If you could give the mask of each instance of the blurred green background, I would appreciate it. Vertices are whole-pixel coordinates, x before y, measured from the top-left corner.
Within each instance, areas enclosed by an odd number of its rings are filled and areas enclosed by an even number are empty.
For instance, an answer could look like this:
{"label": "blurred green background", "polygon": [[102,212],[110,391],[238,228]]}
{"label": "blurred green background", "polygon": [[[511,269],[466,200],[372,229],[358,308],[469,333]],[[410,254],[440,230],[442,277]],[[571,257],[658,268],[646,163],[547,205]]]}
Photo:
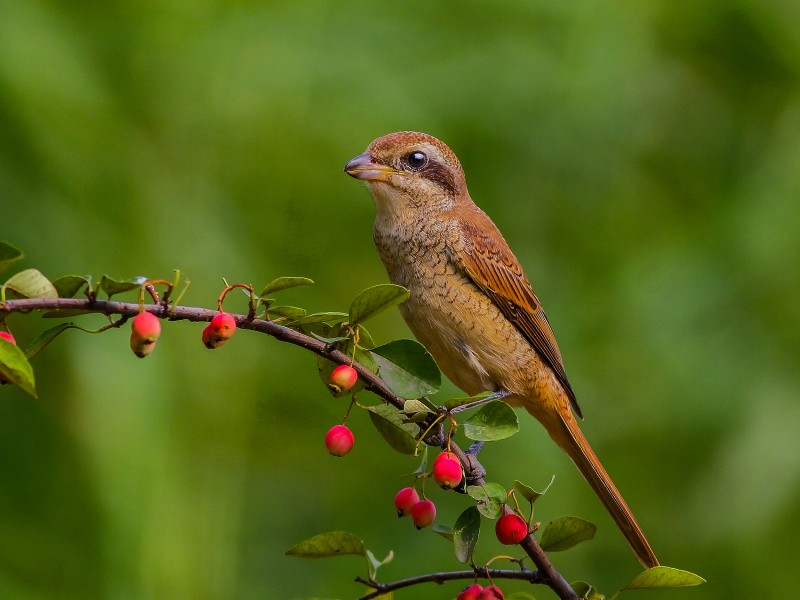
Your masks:
{"label": "blurred green background", "polygon": [[[224,278],[260,286],[278,275],[311,276],[317,285],[287,292],[282,300],[314,310],[344,310],[358,291],[387,279],[371,243],[372,202],[365,188],[342,173],[342,166],[377,136],[401,129],[424,130],[448,142],[464,164],[473,197],[494,219],[526,268],[559,338],[568,373],[586,414],[585,432],[632,506],[663,563],[701,573],[710,583],[698,589],[640,594],[652,598],[780,598],[797,585],[796,532],[800,526],[800,310],[800,134],[800,5],[795,0],[479,2],[265,2],[197,0],[104,2],[0,0],[0,237],[25,249],[23,268],[36,267],[52,278],[66,274],[168,277],[179,267],[193,282],[183,304],[213,307]],[[213,354],[201,347],[199,325],[172,323],[147,361],[132,357],[125,330],[92,337],[71,330],[35,360],[40,398],[33,400],[6,385],[0,394],[0,597],[29,600],[73,598],[148,599],[355,598],[364,589],[352,580],[365,569],[357,557],[308,562],[283,556],[289,545],[324,530],[345,529],[362,536],[376,555],[397,554],[380,575],[385,580],[458,566],[444,540],[394,517],[391,501],[417,463],[383,445],[362,410],[351,416],[357,446],[345,459],[332,459],[323,448],[324,433],[345,411],[319,384],[311,354],[247,332]],[[521,414],[522,433],[482,454],[491,479],[509,486],[515,477],[541,489],[555,473],[555,485],[536,507],[539,521],[574,513],[599,524],[597,540],[552,558],[569,580],[584,579],[610,594],[638,571],[638,564],[587,485],[533,419]],[[396,310],[375,320],[370,330],[380,342],[409,335]],[[14,314],[8,323],[23,346],[52,323]],[[452,523],[468,499],[433,490],[443,523]],[[454,598],[460,584],[398,592],[397,598]],[[486,524],[477,559],[504,553]],[[550,591],[507,582],[502,587],[552,598]],[[225,307],[243,313],[244,299]]]}

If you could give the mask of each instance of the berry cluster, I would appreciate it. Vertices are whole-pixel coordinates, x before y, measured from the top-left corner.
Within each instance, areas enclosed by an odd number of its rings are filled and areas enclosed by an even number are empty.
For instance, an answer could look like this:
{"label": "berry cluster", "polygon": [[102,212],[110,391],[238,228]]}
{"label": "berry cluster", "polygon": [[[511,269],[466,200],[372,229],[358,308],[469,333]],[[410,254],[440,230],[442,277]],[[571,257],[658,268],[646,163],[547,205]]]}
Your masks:
{"label": "berry cluster", "polygon": [[418,493],[414,487],[407,487],[400,490],[395,496],[394,503],[398,516],[402,517],[410,515],[412,520],[417,529],[421,529],[429,526],[434,522],[436,515],[436,508],[434,503],[428,499],[421,500]]}
{"label": "berry cluster", "polygon": [[[354,436],[351,430],[343,424],[332,426],[332,428],[327,432],[325,439],[325,444],[328,451],[331,455],[339,457],[343,456],[350,452],[354,444]],[[351,366],[345,365],[339,365],[332,372],[329,378],[328,387],[336,397],[347,392],[354,387],[358,379],[357,371]]]}

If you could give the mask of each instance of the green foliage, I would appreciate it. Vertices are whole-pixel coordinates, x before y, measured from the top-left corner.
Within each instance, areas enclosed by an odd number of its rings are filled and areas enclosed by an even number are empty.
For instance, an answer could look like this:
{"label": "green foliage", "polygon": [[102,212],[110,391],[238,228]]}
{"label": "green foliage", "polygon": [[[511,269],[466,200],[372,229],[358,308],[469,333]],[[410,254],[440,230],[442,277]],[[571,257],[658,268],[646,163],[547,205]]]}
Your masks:
{"label": "green foliage", "polygon": [[333,531],[319,534],[295,544],[286,551],[286,555],[304,558],[320,558],[345,555],[365,555],[365,549],[363,541],[354,534],[343,531]]}
{"label": "green foliage", "polygon": [[441,384],[441,374],[436,364],[428,351],[420,344],[413,340],[396,340],[375,348],[370,351],[377,366],[379,375],[396,394],[405,399],[414,399],[437,392]]}
{"label": "green foliage", "polygon": [[458,561],[464,563],[472,563],[474,551],[478,541],[480,532],[480,513],[476,507],[470,506],[461,514],[456,521],[452,531],[455,555]]}
{"label": "green foliage", "polygon": [[480,441],[498,441],[509,437],[519,432],[519,423],[516,413],[509,405],[504,402],[495,400],[480,409],[463,423],[464,433],[469,439]]}
{"label": "green foliage", "polygon": [[392,284],[380,284],[367,289],[360,293],[352,302],[349,309],[349,321],[352,327],[359,324],[404,301],[408,298],[408,290],[400,286]]}
{"label": "green foliage", "polygon": [[6,382],[19,386],[24,391],[32,396],[36,397],[36,389],[33,370],[24,353],[18,346],[1,337],[0,340],[0,374],[4,377]]}
{"label": "green foliage", "polygon": [[594,538],[596,531],[596,525],[578,517],[564,516],[556,519],[547,524],[544,528],[541,534],[540,543],[544,550],[553,552],[567,550],[580,543]]}

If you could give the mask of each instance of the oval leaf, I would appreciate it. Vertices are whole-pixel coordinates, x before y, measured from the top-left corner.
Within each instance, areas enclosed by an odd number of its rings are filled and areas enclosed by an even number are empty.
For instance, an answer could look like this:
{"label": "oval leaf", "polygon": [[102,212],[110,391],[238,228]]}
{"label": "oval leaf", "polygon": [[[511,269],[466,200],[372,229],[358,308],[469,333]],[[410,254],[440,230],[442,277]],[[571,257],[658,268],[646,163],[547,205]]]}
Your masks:
{"label": "oval leaf", "polygon": [[147,278],[142,276],[131,278],[124,280],[115,280],[106,275],[103,275],[100,281],[100,289],[107,294],[109,298],[116,294],[122,293],[139,288],[142,284],[146,282]]}
{"label": "oval leaf", "polygon": [[514,480],[514,489],[524,497],[528,502],[532,504],[540,497],[544,495],[552,484],[556,476],[553,476],[548,484],[543,491],[539,492],[523,483],[518,480]]}
{"label": "oval leaf", "polygon": [[287,306],[274,306],[268,309],[268,313],[270,318],[280,317],[293,319],[304,316],[306,313],[305,309],[299,307]]}
{"label": "oval leaf", "polygon": [[34,374],[31,366],[22,350],[17,346],[4,338],[0,338],[0,372],[8,382],[15,384],[31,396],[36,397]]}
{"label": "oval leaf", "polygon": [[393,407],[385,404],[366,407],[369,412],[370,419],[379,432],[391,447],[400,453],[414,455],[417,448],[417,441],[415,437],[419,432],[419,427],[412,423],[405,423],[405,415]]}
{"label": "oval leaf", "polygon": [[89,278],[75,275],[68,275],[58,278],[52,282],[60,298],[70,298],[74,297],[76,293],[84,287],[90,285],[90,281]]}
{"label": "oval leaf", "polygon": [[480,514],[477,508],[470,506],[457,518],[453,531],[454,550],[457,560],[463,563],[471,563],[475,547],[479,538],[480,526]]}
{"label": "oval leaf", "polygon": [[382,284],[368,288],[363,291],[352,301],[349,311],[350,324],[355,325],[373,317],[383,311],[404,301],[408,298],[409,294],[408,290],[404,287],[392,284]]}
{"label": "oval leaf", "polygon": [[24,257],[24,254],[21,250],[9,243],[4,241],[0,241],[0,272],[5,271],[10,266]]}
{"label": "oval leaf", "polygon": [[263,288],[259,294],[259,296],[264,296],[268,294],[295,287],[312,285],[314,283],[311,279],[304,277],[279,277],[270,282]]}
{"label": "oval leaf", "polygon": [[495,441],[507,438],[517,433],[519,429],[518,419],[515,411],[507,403],[500,401],[493,401],[486,405],[464,422],[463,427],[464,434],[470,439],[477,441]]}
{"label": "oval leaf", "polygon": [[405,399],[415,399],[425,395],[435,393],[441,385],[441,374],[434,360],[426,348],[414,340],[404,339],[387,343],[370,351],[379,369],[379,376],[395,394]]}
{"label": "oval leaf", "polygon": [[53,285],[41,272],[36,269],[27,269],[14,275],[4,284],[4,288],[12,291],[15,295],[26,298],[58,298],[58,293]]}
{"label": "oval leaf", "polygon": [[436,523],[432,527],[433,532],[439,535],[452,542],[454,539],[454,534],[452,529],[448,526],[441,524]]}
{"label": "oval leaf", "polygon": [[687,571],[665,566],[658,566],[646,570],[640,573],[620,591],[624,591],[637,589],[658,588],[670,588],[696,586],[705,583],[705,579],[693,573]]}
{"label": "oval leaf", "polygon": [[502,513],[502,505],[506,502],[507,496],[507,492],[501,485],[494,483],[486,483],[481,486],[468,486],[467,491],[468,495],[477,501],[477,510],[486,517],[492,519],[497,519]]}
{"label": "oval leaf", "polygon": [[365,555],[365,550],[363,542],[359,537],[351,533],[343,531],[334,531],[316,535],[294,545],[286,551],[286,555],[307,558],[320,558],[343,555]]}
{"label": "oval leaf", "polygon": [[25,350],[25,354],[28,360],[32,359],[37,354],[42,350],[54,339],[64,331],[73,328],[77,328],[73,323],[62,323],[41,333],[41,334],[29,344]]}
{"label": "oval leaf", "polygon": [[307,315],[292,320],[291,326],[293,327],[301,325],[307,325],[332,321],[341,321],[349,316],[347,313],[339,312],[321,312]]}
{"label": "oval leaf", "polygon": [[552,551],[561,551],[566,550],[584,541],[591,540],[594,536],[596,531],[596,527],[593,523],[577,517],[567,516],[563,516],[551,521],[544,529],[541,536],[540,543],[541,547],[545,550]]}

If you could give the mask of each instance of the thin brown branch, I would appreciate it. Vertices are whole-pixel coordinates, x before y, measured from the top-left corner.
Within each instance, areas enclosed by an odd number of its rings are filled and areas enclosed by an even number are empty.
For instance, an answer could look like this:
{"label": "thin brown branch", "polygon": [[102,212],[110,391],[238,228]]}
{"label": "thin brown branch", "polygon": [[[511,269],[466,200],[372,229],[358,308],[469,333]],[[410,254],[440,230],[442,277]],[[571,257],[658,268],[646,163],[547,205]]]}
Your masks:
{"label": "thin brown branch", "polygon": [[476,578],[505,579],[523,580],[533,584],[542,584],[546,583],[539,571],[477,568],[473,570],[467,570],[431,573],[402,579],[391,582],[381,583],[357,577],[356,581],[372,588],[374,591],[360,597],[359,600],[370,600],[379,597],[384,594],[400,589],[424,583],[431,583],[442,584],[449,581],[464,580],[475,580]]}
{"label": "thin brown branch", "polygon": [[[110,315],[116,314],[131,318],[141,311],[140,304],[104,300],[73,298],[29,298],[0,302],[0,315],[16,312],[29,312],[33,310],[83,310]],[[267,320],[253,318],[249,315],[233,314],[238,328],[252,330],[267,334],[277,339],[306,349],[339,364],[351,364],[351,357],[339,351],[329,344],[300,332]],[[536,566],[539,580],[550,587],[563,600],[580,600],[532,535],[528,536],[519,544]],[[144,310],[164,319],[200,322],[210,321],[219,311],[196,307],[170,306],[159,304],[144,305]],[[405,400],[391,391],[377,375],[359,363],[355,362],[351,365],[356,369],[365,388],[402,411]],[[484,484],[482,468],[472,457],[468,457],[456,443],[450,440],[450,450],[456,454],[464,466],[467,477],[475,486]]]}

